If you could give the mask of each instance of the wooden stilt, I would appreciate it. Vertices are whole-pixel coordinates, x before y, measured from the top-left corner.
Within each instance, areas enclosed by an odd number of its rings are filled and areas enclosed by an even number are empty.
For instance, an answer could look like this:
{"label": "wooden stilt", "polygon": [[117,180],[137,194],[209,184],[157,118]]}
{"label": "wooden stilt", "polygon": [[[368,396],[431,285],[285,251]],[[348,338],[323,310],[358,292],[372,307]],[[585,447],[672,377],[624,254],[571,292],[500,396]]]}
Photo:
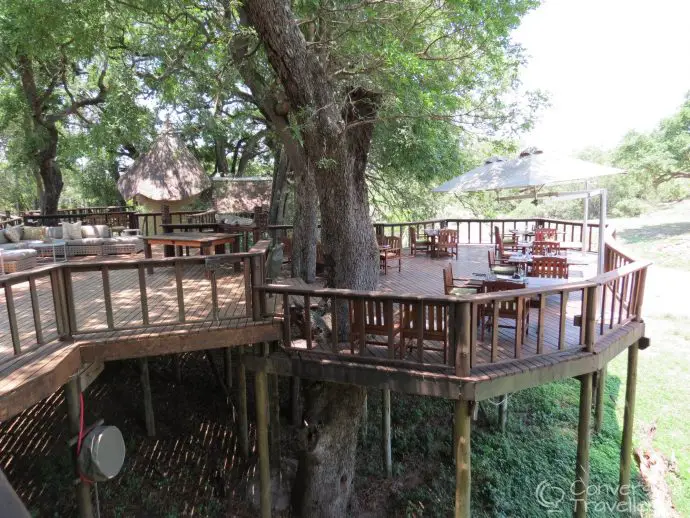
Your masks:
{"label": "wooden stilt", "polygon": [[233,383],[232,360],[232,348],[228,347],[224,349],[224,363],[226,383],[228,390],[232,389]]}
{"label": "wooden stilt", "polygon": [[605,387],[607,372],[607,368],[605,367],[596,373],[596,384],[594,389],[595,393],[594,416],[594,429],[595,433],[600,433],[603,423],[604,413]]}
{"label": "wooden stilt", "polygon": [[499,405],[499,423],[501,432],[505,432],[507,423],[508,407],[508,400],[509,394],[504,394],[502,400]]}
{"label": "wooden stilt", "polygon": [[365,396],[363,404],[362,427],[362,433],[365,440],[368,435],[368,396],[365,391]]}
{"label": "wooden stilt", "polygon": [[173,368],[174,372],[175,380],[177,384],[181,384],[182,380],[181,367],[180,356],[179,354],[175,354],[174,356],[173,354]]}
{"label": "wooden stilt", "polygon": [[281,457],[280,438],[280,401],[278,387],[278,375],[272,374],[268,375],[269,393],[268,391],[269,416],[269,429],[270,451],[271,467],[276,468],[280,468]]}
{"label": "wooden stilt", "polygon": [[[68,423],[70,435],[78,436],[80,428],[80,389],[78,383],[78,378],[74,377],[67,382],[64,387],[64,393],[67,409],[68,419]],[[78,514],[79,518],[94,518],[93,502],[92,504],[90,486],[86,482],[80,480],[76,486],[76,494]],[[74,461],[74,476],[77,476],[77,459],[76,448],[72,448]]]}
{"label": "wooden stilt", "polygon": [[146,357],[139,359],[140,367],[140,376],[143,393],[143,400],[145,424],[146,425],[147,435],[151,437],[155,436],[155,423],[153,407],[148,363],[148,359]]}
{"label": "wooden stilt", "polygon": [[382,450],[383,463],[386,475],[388,478],[392,478],[392,460],[391,437],[391,391],[385,388],[382,392],[382,442],[381,446]]}
{"label": "wooden stilt", "polygon": [[241,359],[243,348],[240,346],[239,351],[238,374],[237,379],[239,423],[238,422],[240,447],[241,452],[245,460],[249,458],[248,422],[247,395],[246,371]]}
{"label": "wooden stilt", "polygon": [[592,400],[592,373],[581,375],[578,433],[577,455],[576,468],[576,477],[573,487],[573,494],[576,500],[574,514],[575,518],[585,518],[587,514],[587,489],[589,482],[589,457],[590,435],[590,427]]}
{"label": "wooden stilt", "polygon": [[230,398],[230,394],[228,389],[225,384],[223,377],[214,360],[211,350],[206,350],[205,355],[213,373],[218,383],[226,397],[228,399]]}
{"label": "wooden stilt", "polygon": [[291,417],[292,425],[296,427],[300,426],[302,422],[301,388],[301,379],[294,376],[290,378],[291,400]]}
{"label": "wooden stilt", "polygon": [[261,518],[271,518],[271,488],[270,471],[269,448],[268,425],[268,381],[266,371],[257,371],[255,379],[256,412],[257,430],[257,447],[259,459],[260,491],[260,496]]}
{"label": "wooden stilt", "polygon": [[639,344],[635,343],[628,348],[628,359],[623,430],[621,446],[620,463],[618,498],[620,502],[626,502],[629,496],[629,493],[632,451],[632,441],[636,392],[636,387],[638,356]]}
{"label": "wooden stilt", "polygon": [[470,440],[472,409],[472,405],[470,401],[460,399],[455,401],[454,424],[454,439],[455,461],[456,477],[455,500],[455,518],[470,518],[471,514],[470,500],[471,488],[471,445]]}

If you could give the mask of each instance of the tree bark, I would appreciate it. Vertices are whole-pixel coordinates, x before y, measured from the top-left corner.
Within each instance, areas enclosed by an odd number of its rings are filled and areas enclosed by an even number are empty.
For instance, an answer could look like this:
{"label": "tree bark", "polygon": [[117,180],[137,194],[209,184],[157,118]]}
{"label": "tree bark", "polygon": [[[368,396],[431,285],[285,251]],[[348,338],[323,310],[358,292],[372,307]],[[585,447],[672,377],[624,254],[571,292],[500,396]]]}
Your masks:
{"label": "tree bark", "polygon": [[269,210],[269,224],[278,225],[284,224],[283,219],[284,214],[283,207],[288,187],[288,182],[287,180],[289,165],[287,156],[282,145],[275,142],[273,177],[271,198],[271,202]]}
{"label": "tree bark", "polygon": [[[43,190],[40,202],[41,215],[49,215],[56,214],[58,208],[59,200],[63,187],[62,173],[57,163],[57,155],[58,133],[57,129],[54,124],[48,124],[43,126],[38,126],[37,130],[44,134],[37,151],[39,175],[41,178]],[[58,223],[55,221],[46,221],[46,224],[52,225]]]}
{"label": "tree bark", "polygon": [[[321,216],[321,234],[328,287],[370,290],[376,287],[378,280],[378,250],[369,215],[367,189],[364,175],[378,100],[377,96],[361,88],[351,89],[343,104],[335,101],[343,95],[335,91],[318,59],[309,49],[286,0],[244,0],[249,22],[256,30],[265,48],[268,58],[282,85],[291,111],[296,116],[300,129],[304,164],[300,171],[304,181],[300,188],[309,189],[311,176],[318,196]],[[357,437],[362,415],[364,392],[363,388],[325,383],[315,383],[309,387],[305,402],[307,442],[300,459],[293,501],[295,513],[304,518],[321,516],[346,517],[354,475]],[[347,318],[339,318],[343,331],[347,328]],[[296,188],[296,199],[302,198]]]}
{"label": "tree bark", "polygon": [[293,225],[292,275],[303,279],[308,283],[314,283],[316,276],[316,254],[318,217],[317,194],[314,177],[310,170],[295,172],[295,207]]}
{"label": "tree bark", "polygon": [[293,509],[297,515],[303,518],[312,517],[334,517],[347,516],[347,510],[355,472],[356,443],[362,416],[365,391],[362,387],[319,383],[312,383],[304,387],[304,396],[305,406],[304,419],[308,426],[302,430],[302,445],[292,498]]}

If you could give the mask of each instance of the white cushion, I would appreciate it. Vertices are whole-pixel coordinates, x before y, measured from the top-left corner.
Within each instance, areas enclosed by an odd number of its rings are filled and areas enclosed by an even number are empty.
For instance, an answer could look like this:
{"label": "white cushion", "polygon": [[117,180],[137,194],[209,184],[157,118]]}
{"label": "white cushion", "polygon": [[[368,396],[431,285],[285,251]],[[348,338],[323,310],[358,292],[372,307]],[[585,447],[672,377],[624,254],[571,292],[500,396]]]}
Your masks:
{"label": "white cushion", "polygon": [[62,239],[63,237],[63,232],[62,227],[58,226],[56,227],[47,227],[46,234],[46,236],[55,239]]}
{"label": "white cushion", "polygon": [[4,234],[9,242],[16,243],[20,241],[22,237],[23,230],[23,226],[11,226],[4,229]]}
{"label": "white cushion", "polygon": [[9,250],[14,250],[19,248],[19,245],[14,243],[4,242],[6,243],[0,244],[0,250],[8,251]]}
{"label": "white cushion", "polygon": [[81,228],[83,223],[77,222],[73,223],[63,222],[62,227],[64,239],[69,240],[77,240],[82,238]]}
{"label": "white cushion", "polygon": [[32,249],[23,249],[19,250],[12,250],[3,252],[3,260],[6,261],[11,260],[9,261],[14,261],[18,260],[37,256],[37,251]]}
{"label": "white cushion", "polygon": [[111,233],[110,228],[106,225],[83,225],[81,229],[81,237],[86,238],[93,238],[97,237],[102,238],[111,238]]}
{"label": "white cushion", "polygon": [[33,240],[38,241],[42,241],[46,234],[47,227],[33,227],[25,226],[23,230],[22,237],[22,241],[29,241]]}

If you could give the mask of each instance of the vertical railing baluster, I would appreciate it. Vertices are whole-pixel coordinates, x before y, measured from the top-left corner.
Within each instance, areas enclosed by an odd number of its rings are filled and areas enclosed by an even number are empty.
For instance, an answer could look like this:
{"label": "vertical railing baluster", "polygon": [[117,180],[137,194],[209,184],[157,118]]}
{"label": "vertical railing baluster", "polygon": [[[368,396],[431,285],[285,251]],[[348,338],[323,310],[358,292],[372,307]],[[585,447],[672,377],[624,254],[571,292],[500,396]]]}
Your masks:
{"label": "vertical railing baluster", "polygon": [[424,330],[426,321],[424,309],[424,301],[419,301],[416,306],[417,334],[417,359],[419,363],[423,363]]}
{"label": "vertical railing baluster", "polygon": [[537,339],[537,354],[543,354],[544,350],[544,346],[545,310],[546,295],[542,294],[539,294],[538,320]]}
{"label": "vertical railing baluster", "polygon": [[283,308],[283,346],[286,348],[290,348],[292,344],[291,335],[291,319],[290,296],[288,293],[284,293],[282,298]]}
{"label": "vertical railing baluster", "polygon": [[583,315],[582,325],[585,326],[585,350],[588,352],[593,352],[596,338],[596,326],[597,304],[597,286],[592,286],[585,289],[585,312]]}
{"label": "vertical railing baluster", "polygon": [[15,303],[14,302],[12,286],[7,283],[4,288],[6,301],[6,306],[12,342],[15,356],[21,353],[21,345],[18,330],[16,315]]}
{"label": "vertical railing baluster", "polygon": [[312,349],[313,346],[312,341],[312,325],[311,312],[310,308],[311,306],[310,295],[306,293],[303,298],[303,311],[304,325],[303,332],[306,342],[307,349]]}
{"label": "vertical railing baluster", "polygon": [[176,289],[178,309],[178,320],[181,324],[186,321],[185,306],[183,284],[183,276],[182,263],[177,260],[174,263],[175,275]]}
{"label": "vertical railing baluster", "polygon": [[70,268],[63,268],[64,281],[65,287],[65,297],[67,305],[67,313],[70,330],[70,334],[76,333],[78,329],[74,299],[74,294],[72,276],[72,272]]}
{"label": "vertical railing baluster", "polygon": [[491,363],[498,361],[499,333],[499,329],[500,311],[501,301],[495,299],[493,302],[492,327],[491,357]]}
{"label": "vertical railing baluster", "polygon": [[625,276],[624,275],[622,285],[620,296],[619,310],[618,317],[618,324],[621,324],[622,320],[624,307],[624,303],[627,297],[628,287],[628,280],[631,274]]}
{"label": "vertical railing baluster", "polygon": [[524,310],[524,297],[517,297],[517,314],[516,329],[515,352],[515,359],[522,359],[522,349],[524,330],[523,326]]}
{"label": "vertical railing baluster", "polygon": [[[611,297],[610,312],[609,325],[609,329],[613,329],[615,314],[616,302],[618,294],[618,288],[620,281],[619,277],[612,282],[611,287]],[[622,304],[622,301],[619,301],[619,304]]]}
{"label": "vertical railing baluster", "polygon": [[338,316],[338,301],[335,295],[332,299],[331,314],[331,333],[332,351],[336,353],[339,352],[339,339]]}
{"label": "vertical railing baluster", "polygon": [[145,266],[141,263],[138,267],[138,274],[140,297],[141,308],[142,316],[142,321],[143,325],[149,325],[149,315],[147,294],[146,281],[146,275]]}
{"label": "vertical railing baluster", "polygon": [[38,345],[42,345],[44,343],[44,339],[42,329],[39,300],[38,299],[38,293],[35,278],[32,276],[29,277],[30,294],[36,339]]}
{"label": "vertical railing baluster", "polygon": [[559,327],[559,337],[558,346],[559,350],[564,350],[566,347],[566,325],[567,307],[569,295],[569,292],[565,291],[560,292],[561,297],[560,304]]}
{"label": "vertical railing baluster", "polygon": [[220,311],[218,301],[217,271],[213,268],[209,273],[209,278],[211,286],[212,312],[212,320],[216,321],[220,319]]}
{"label": "vertical railing baluster", "polygon": [[109,268],[106,264],[101,267],[101,272],[104,296],[104,304],[106,315],[106,321],[108,329],[110,330],[114,329],[113,311],[112,304],[112,299],[110,283],[109,272]]}
{"label": "vertical railing baluster", "polygon": [[252,300],[251,266],[251,257],[243,257],[242,260],[244,282],[245,294],[245,306],[246,310],[245,312],[247,317],[251,317],[253,313]]}

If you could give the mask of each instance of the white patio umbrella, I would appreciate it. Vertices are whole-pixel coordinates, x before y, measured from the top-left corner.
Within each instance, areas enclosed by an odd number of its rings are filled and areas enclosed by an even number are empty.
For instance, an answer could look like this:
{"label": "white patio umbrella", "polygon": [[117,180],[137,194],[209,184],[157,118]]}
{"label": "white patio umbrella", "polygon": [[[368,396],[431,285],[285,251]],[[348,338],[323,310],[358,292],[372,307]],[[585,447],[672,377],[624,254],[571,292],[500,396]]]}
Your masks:
{"label": "white patio umbrella", "polygon": [[[510,160],[492,158],[483,165],[462,174],[435,188],[433,192],[447,192],[456,193],[514,189],[531,191],[511,198],[532,198],[555,196],[567,199],[585,198],[585,208],[583,232],[583,250],[586,250],[588,210],[588,199],[594,196],[601,196],[599,244],[599,274],[603,271],[604,230],[606,222],[606,189],[587,189],[587,181],[594,178],[624,173],[623,170],[568,157],[545,153],[535,149],[524,151],[518,158]],[[585,190],[574,192],[541,192],[545,186],[585,181]]]}

